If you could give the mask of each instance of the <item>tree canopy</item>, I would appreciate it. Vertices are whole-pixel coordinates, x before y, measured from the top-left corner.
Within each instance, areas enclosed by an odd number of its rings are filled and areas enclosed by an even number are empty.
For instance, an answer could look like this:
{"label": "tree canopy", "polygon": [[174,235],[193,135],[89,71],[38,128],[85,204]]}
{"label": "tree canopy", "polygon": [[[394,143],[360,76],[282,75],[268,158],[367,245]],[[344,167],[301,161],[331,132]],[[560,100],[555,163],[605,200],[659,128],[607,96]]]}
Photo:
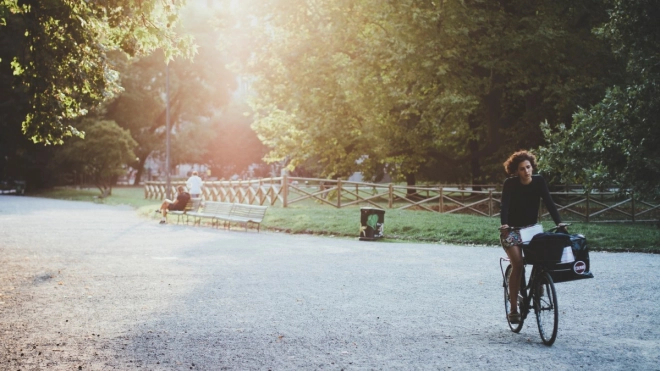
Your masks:
{"label": "tree canopy", "polygon": [[385,167],[390,174],[406,178],[410,184],[419,176],[427,179],[482,182],[499,178],[501,161],[512,150],[539,146],[544,140],[538,123],[546,119],[553,125],[570,117],[577,106],[593,104],[616,76],[616,65],[605,42],[591,33],[592,28],[607,19],[606,8],[596,1],[508,1],[504,2],[403,0],[387,2],[372,0],[322,2],[298,0],[293,4],[274,1],[245,2],[234,31],[250,53],[238,54],[244,58],[239,64],[242,72],[254,76],[256,122],[254,126],[261,139],[271,150],[268,157],[271,161],[288,160],[289,167],[314,166],[326,177],[346,176],[357,169],[374,176]]}
{"label": "tree canopy", "polygon": [[22,125],[22,133],[33,141],[49,144],[62,143],[65,137],[84,135],[74,124],[72,120],[84,115],[103,101],[120,91],[117,73],[108,54],[113,51],[120,51],[132,56],[147,54],[158,48],[164,48],[167,60],[178,54],[189,56],[194,52],[191,38],[178,36],[174,30],[178,19],[178,11],[183,4],[184,0],[160,1],[110,0],[92,1],[57,0],[51,1],[34,0],[28,1],[0,0],[0,89],[0,102],[4,110],[12,110],[5,117],[11,121],[10,125]]}
{"label": "tree canopy", "polygon": [[[199,40],[199,57],[192,65],[186,58],[198,51],[177,27],[183,0],[161,1],[110,0],[83,2],[68,0],[0,0],[0,165],[4,174],[19,157],[37,169],[49,153],[29,147],[26,141],[50,144],[85,136],[76,123],[89,112],[127,128],[138,143],[137,155],[142,161],[161,146],[164,129],[163,61],[171,61],[173,123],[181,143],[175,143],[180,161],[205,161],[221,171],[234,171],[220,145],[238,152],[244,147],[218,132],[233,132],[256,150],[249,157],[262,150],[244,130],[243,114],[226,110],[236,78],[223,67],[231,55],[235,72],[250,80],[254,129],[269,151],[265,159],[326,177],[345,177],[358,170],[375,179],[386,172],[411,184],[418,180],[489,182],[502,180],[501,161],[513,150],[541,147],[543,171],[595,187],[611,182],[657,196],[660,173],[657,117],[660,112],[658,89],[660,74],[660,0],[531,0],[484,1],[480,0],[333,0],[259,0],[225,1],[213,31],[205,19],[189,27]],[[222,51],[210,47],[219,41]]]}
{"label": "tree canopy", "polygon": [[118,177],[126,173],[126,166],[135,156],[133,149],[137,144],[131,137],[128,131],[121,128],[113,121],[101,121],[91,118],[84,118],[78,126],[87,133],[86,138],[73,138],[65,145],[55,149],[53,161],[49,165],[56,167],[61,177],[82,176],[92,182],[100,191],[102,197],[109,195]]}
{"label": "tree canopy", "polygon": [[546,125],[544,131],[548,144],[541,149],[546,170],[558,173],[564,181],[584,183],[590,188],[614,185],[624,190],[629,189],[648,196],[660,196],[660,126],[658,122],[660,115],[660,21],[660,0],[612,0],[609,21],[597,30],[598,34],[612,43],[613,51],[626,67],[625,81],[608,89],[601,101],[588,108],[581,109],[575,114],[570,127],[562,126],[556,132]]}
{"label": "tree canopy", "polygon": [[[134,181],[139,183],[146,158],[162,155],[165,145],[166,71],[169,71],[172,136],[172,163],[201,163],[228,170],[233,167],[223,150],[226,145],[238,146],[238,152],[250,152],[244,158],[256,162],[263,154],[262,146],[244,119],[237,125],[232,113],[223,113],[236,87],[236,76],[225,68],[225,51],[218,49],[217,34],[210,23],[215,7],[210,8],[205,4],[192,4],[183,8],[183,1],[168,2],[120,0],[78,4],[72,1],[34,2],[30,4],[10,1],[0,1],[0,106],[0,131],[0,176],[28,178],[30,187],[50,185],[63,179],[57,179],[59,161],[50,161],[57,150],[33,143],[62,144],[72,140],[77,148],[81,144],[73,138],[86,134],[79,126],[80,118],[88,116],[100,121],[112,121],[126,129],[138,144],[134,149],[136,155],[128,158],[128,165],[138,170]],[[30,34],[42,42],[37,50]],[[49,29],[48,23],[60,25],[61,29]],[[64,95],[53,95],[53,91],[62,91]],[[50,41],[43,41],[46,33]]]}
{"label": "tree canopy", "polygon": [[[177,58],[169,63],[169,90],[170,120],[172,128],[171,164],[188,163],[205,164],[213,168],[213,175],[229,177],[235,173],[224,174],[231,171],[240,172],[253,162],[258,162],[261,157],[250,154],[253,148],[260,150],[261,146],[250,128],[250,122],[238,121],[228,107],[237,84],[237,77],[225,67],[227,51],[218,48],[217,33],[211,25],[212,14],[207,7],[191,4],[181,16],[183,29],[195,38],[197,53],[192,60]],[[166,119],[166,69],[160,52],[147,56],[128,60],[119,68],[123,91],[107,106],[105,117],[114,120],[121,126],[129,130],[138,144],[136,151],[138,159],[132,166],[138,171],[135,178],[136,184],[140,182],[145,162],[149,156],[162,157],[165,151]],[[236,147],[247,147],[233,152],[226,149]],[[244,156],[228,155],[241,152]]]}

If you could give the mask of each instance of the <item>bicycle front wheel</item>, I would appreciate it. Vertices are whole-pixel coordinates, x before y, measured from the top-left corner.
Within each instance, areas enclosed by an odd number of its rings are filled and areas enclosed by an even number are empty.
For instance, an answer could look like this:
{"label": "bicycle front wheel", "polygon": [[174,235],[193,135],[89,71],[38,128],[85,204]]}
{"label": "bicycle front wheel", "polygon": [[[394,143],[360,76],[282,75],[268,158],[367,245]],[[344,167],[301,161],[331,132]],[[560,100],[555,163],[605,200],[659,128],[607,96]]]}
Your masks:
{"label": "bicycle front wheel", "polygon": [[[509,293],[509,284],[512,267],[510,264],[506,269],[505,273],[504,284],[504,300],[505,312],[510,329],[515,333],[519,333],[523,326],[524,319],[522,317],[518,324],[514,324],[509,321],[508,316],[511,311],[511,307]],[[518,297],[518,313],[522,313],[521,307],[524,299],[520,294]],[[520,288],[524,288],[524,282],[522,279]]]}
{"label": "bicycle front wheel", "polygon": [[533,306],[535,311],[539,332],[543,343],[549,346],[553,344],[556,338],[558,329],[558,310],[556,293],[554,283],[548,272],[543,272],[538,275],[534,288],[533,299]]}

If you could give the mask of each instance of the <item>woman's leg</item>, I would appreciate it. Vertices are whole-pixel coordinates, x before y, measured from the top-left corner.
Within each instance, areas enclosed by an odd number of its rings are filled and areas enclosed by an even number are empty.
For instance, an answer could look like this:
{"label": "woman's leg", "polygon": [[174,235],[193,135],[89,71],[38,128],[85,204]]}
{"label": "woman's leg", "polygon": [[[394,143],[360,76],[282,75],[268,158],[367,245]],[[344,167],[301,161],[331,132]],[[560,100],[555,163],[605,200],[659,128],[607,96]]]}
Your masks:
{"label": "woman's leg", "polygon": [[518,313],[518,308],[517,304],[518,300],[518,294],[520,290],[521,275],[523,268],[523,260],[521,247],[517,245],[509,247],[506,251],[507,255],[510,260],[512,268],[511,274],[509,282],[509,294],[511,306],[511,313]]}

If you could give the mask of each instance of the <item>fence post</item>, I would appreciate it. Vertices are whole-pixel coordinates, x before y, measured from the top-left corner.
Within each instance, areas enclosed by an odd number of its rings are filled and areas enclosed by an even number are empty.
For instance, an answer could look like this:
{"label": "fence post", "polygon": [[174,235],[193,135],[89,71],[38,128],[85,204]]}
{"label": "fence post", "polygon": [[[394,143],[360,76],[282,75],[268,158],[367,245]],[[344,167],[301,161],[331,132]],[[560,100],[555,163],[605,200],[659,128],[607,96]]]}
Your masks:
{"label": "fence post", "polygon": [[337,181],[337,208],[341,208],[341,194],[342,184],[341,179],[340,177]]}
{"label": "fence post", "polygon": [[489,190],[488,208],[489,212],[489,217],[491,217],[493,216],[492,203],[492,190]]}
{"label": "fence post", "polygon": [[286,173],[286,172],[282,175],[283,202],[283,206],[285,209],[288,205],[288,177]]}
{"label": "fence post", "polygon": [[443,213],[444,205],[443,188],[444,187],[440,187],[439,190],[439,212],[442,213]]}
{"label": "fence post", "polygon": [[589,223],[590,215],[589,201],[590,197],[589,195],[589,191],[587,189],[586,194],[586,222]]}
{"label": "fence post", "polygon": [[632,213],[631,211],[632,219],[633,224],[635,221],[635,206],[634,191],[631,191],[631,195]]}
{"label": "fence post", "polygon": [[392,183],[389,183],[389,187],[388,204],[388,208],[390,208],[390,210],[393,206],[393,187]]}

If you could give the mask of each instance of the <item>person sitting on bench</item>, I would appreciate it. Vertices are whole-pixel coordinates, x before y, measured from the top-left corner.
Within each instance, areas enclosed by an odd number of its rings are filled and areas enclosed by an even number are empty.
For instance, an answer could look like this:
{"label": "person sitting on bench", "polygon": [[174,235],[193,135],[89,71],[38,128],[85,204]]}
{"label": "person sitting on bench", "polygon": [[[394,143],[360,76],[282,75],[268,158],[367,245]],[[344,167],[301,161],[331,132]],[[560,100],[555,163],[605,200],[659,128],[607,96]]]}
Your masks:
{"label": "person sitting on bench", "polygon": [[182,186],[178,186],[177,189],[178,193],[177,197],[175,201],[165,199],[160,208],[160,211],[162,215],[160,222],[160,224],[165,224],[168,210],[184,210],[187,204],[191,197],[189,193],[184,190],[186,189]]}

